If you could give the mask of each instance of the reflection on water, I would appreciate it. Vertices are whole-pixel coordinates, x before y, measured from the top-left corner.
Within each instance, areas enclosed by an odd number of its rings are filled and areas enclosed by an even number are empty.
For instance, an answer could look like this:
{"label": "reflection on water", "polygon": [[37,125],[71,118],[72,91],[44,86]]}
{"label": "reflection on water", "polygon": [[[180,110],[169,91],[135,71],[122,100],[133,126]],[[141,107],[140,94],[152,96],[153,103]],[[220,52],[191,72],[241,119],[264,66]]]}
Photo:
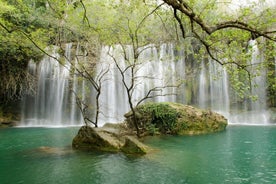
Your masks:
{"label": "reflection on water", "polygon": [[1,129],[0,132],[0,171],[1,183],[83,183],[115,184],[138,183],[152,184],[161,183],[174,183],[205,184],[210,183],[214,184],[229,183],[276,183],[276,141],[276,126],[229,126],[225,132],[210,135],[192,136],[176,136],[152,137],[145,139],[145,142],[155,149],[153,152],[143,157],[130,157],[120,153],[114,154],[74,151],[70,148],[71,141],[78,130],[77,128],[21,128]]}

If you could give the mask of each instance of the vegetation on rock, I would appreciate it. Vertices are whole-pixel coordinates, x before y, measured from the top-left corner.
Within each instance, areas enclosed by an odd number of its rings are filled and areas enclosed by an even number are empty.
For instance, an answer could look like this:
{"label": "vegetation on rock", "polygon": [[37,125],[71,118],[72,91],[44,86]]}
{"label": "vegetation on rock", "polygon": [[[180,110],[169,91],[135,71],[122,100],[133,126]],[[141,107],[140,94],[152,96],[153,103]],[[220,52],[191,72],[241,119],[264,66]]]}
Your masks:
{"label": "vegetation on rock", "polygon": [[[186,105],[175,103],[163,102],[161,103],[147,103],[139,106],[135,109],[139,123],[139,128],[143,135],[164,134],[182,135],[191,134],[201,134],[221,131],[225,130],[227,124],[227,120],[223,116],[211,111],[198,109],[194,107]],[[125,114],[127,124],[131,128],[133,128],[133,117],[132,112],[128,112],[130,113]]]}

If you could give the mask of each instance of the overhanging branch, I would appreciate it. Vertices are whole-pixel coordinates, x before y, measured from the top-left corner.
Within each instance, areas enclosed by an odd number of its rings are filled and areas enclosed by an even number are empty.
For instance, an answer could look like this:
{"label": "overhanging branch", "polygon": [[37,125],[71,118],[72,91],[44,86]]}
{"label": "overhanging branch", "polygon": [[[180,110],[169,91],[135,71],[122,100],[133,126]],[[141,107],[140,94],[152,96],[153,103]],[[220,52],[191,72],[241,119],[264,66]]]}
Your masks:
{"label": "overhanging branch", "polygon": [[263,31],[256,29],[248,24],[247,23],[235,20],[222,22],[212,26],[208,25],[201,17],[194,12],[192,8],[188,5],[187,1],[183,0],[163,0],[166,4],[170,5],[174,10],[178,10],[190,18],[190,20],[200,26],[200,27],[203,31],[209,35],[213,34],[217,31],[222,30],[228,28],[233,28],[242,30],[247,31],[254,34],[255,35],[264,37],[275,42],[276,42],[276,38],[270,35],[271,34],[276,32],[274,31],[268,31],[270,32]]}
{"label": "overhanging branch", "polygon": [[182,33],[182,37],[185,38],[186,37],[185,34],[185,30],[181,20],[178,16],[177,13],[177,9],[174,9],[174,16],[176,19],[180,27],[180,29]]}

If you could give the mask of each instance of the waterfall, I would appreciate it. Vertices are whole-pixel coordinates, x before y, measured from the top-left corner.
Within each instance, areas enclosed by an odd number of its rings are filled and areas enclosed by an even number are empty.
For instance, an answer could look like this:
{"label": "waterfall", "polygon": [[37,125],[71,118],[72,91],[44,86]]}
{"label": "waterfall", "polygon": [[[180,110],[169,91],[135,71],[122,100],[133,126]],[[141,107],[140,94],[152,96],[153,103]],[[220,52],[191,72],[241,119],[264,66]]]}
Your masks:
{"label": "waterfall", "polygon": [[[205,58],[198,62],[193,57],[192,64],[186,62],[185,48],[177,48],[172,44],[162,44],[158,46],[152,44],[139,48],[140,54],[138,58],[138,64],[135,71],[135,89],[132,95],[134,104],[143,98],[147,94],[149,90],[160,86],[157,97],[148,99],[145,101],[163,101],[176,102],[193,105],[212,110],[222,114],[228,118],[230,123],[267,123],[265,86],[266,82],[265,73],[261,73],[252,80],[252,95],[258,95],[259,99],[238,107],[230,106],[235,99],[229,95],[231,91],[227,70],[213,60]],[[76,59],[75,55],[82,55],[80,45],[67,44],[65,50],[66,59],[62,66],[55,59],[46,56],[39,63],[29,62],[29,72],[37,76],[37,92],[34,96],[26,95],[22,102],[22,126],[59,126],[82,125],[84,122],[78,106],[76,103],[76,93],[81,100],[90,105],[89,110],[90,110],[89,117],[93,119],[95,107],[95,100],[96,92],[89,81],[80,78],[76,69],[71,66],[78,65],[79,60],[85,64],[88,60],[85,53],[81,58]],[[114,57],[121,69],[127,69],[127,61],[133,62],[134,56],[134,52],[132,46],[128,45],[124,46],[118,45],[112,46],[103,46],[100,55],[100,59],[96,66],[96,71],[95,78],[108,69],[107,73],[102,79],[102,88],[99,100],[100,107],[99,126],[107,122],[116,123],[124,120],[123,115],[130,110],[126,91],[122,82],[122,77],[114,61]],[[253,45],[252,58],[250,62],[254,65],[262,61],[262,57],[260,52],[257,47]],[[125,75],[127,85],[130,85],[130,71],[126,70]],[[178,88],[160,88],[163,86],[176,86],[180,81],[184,83]],[[53,56],[59,58],[58,53],[53,49]],[[251,71],[256,71],[253,67]],[[126,56],[122,55],[126,52]],[[191,74],[191,71],[196,71]]]}
{"label": "waterfall", "polygon": [[255,41],[251,41],[252,49],[252,57],[251,61],[252,69],[252,73],[255,72],[256,77],[253,78],[251,82],[252,90],[251,88],[251,93],[252,95],[257,97],[257,100],[252,100],[250,105],[251,105],[252,112],[253,112],[250,117],[250,122],[253,123],[257,124],[261,121],[264,123],[268,123],[267,117],[267,107],[266,100],[267,102],[266,93],[266,71],[264,70],[260,70],[256,67],[261,64],[262,64],[264,59],[262,54],[259,49],[256,41],[254,40]]}
{"label": "waterfall", "polygon": [[114,47],[105,46],[102,48],[101,55],[101,60],[98,66],[98,71],[103,71],[105,67],[109,67],[109,73],[105,77],[103,85],[103,89],[102,93],[100,97],[100,107],[102,112],[105,112],[100,115],[100,122],[102,123],[106,122],[123,121],[123,112],[127,112],[128,110],[127,102],[126,93],[123,86],[121,77],[119,71],[116,66],[111,56],[114,56],[117,60],[121,68],[125,68],[125,64],[122,55],[122,47],[118,45]]}
{"label": "waterfall", "polygon": [[[66,111],[71,113],[68,113],[68,117],[70,117],[70,119],[68,123],[64,123],[67,125],[83,124],[83,119],[76,101],[76,94],[79,96],[77,97],[84,101],[86,91],[85,86],[85,80],[79,80],[76,69],[73,66],[72,71],[73,75],[71,76],[67,76],[68,78],[72,78],[71,84],[71,91],[70,88],[70,87],[66,90],[70,91],[70,99],[68,99],[68,104],[70,104],[70,111],[69,109]],[[78,64],[78,60],[75,56],[75,58],[72,58],[71,55],[72,43],[68,43],[70,44],[66,44],[66,54],[65,52],[67,62],[72,62],[69,64],[74,66]],[[76,56],[78,56],[82,53],[79,53],[80,49],[80,45],[78,43],[76,50]]]}
{"label": "waterfall", "polygon": [[[68,120],[66,114],[67,107],[69,104],[68,99],[70,95],[68,90],[69,82],[68,76],[69,76],[70,65],[66,64],[62,66],[54,59],[50,57],[45,56],[43,60],[37,65],[31,62],[29,66],[33,73],[37,75],[38,80],[37,85],[37,91],[35,97],[29,96],[25,96],[23,100],[22,111],[22,125],[29,126],[61,126],[63,122],[67,122]],[[53,55],[54,57],[59,58],[59,55],[54,48]],[[67,56],[70,57],[68,54],[71,52],[66,52]]]}
{"label": "waterfall", "polygon": [[197,104],[200,108],[205,109],[209,109],[213,111],[217,112],[223,115],[229,119],[230,118],[230,101],[229,88],[228,75],[226,69],[221,66],[221,65],[210,59],[209,59],[207,65],[203,59],[200,64],[200,70],[198,82],[198,100]]}
{"label": "waterfall", "polygon": [[252,77],[251,82],[250,80],[251,85],[250,92],[251,98],[250,98],[244,102],[243,106],[240,108],[239,112],[235,112],[235,114],[231,115],[231,122],[237,122],[241,124],[268,124],[269,122],[269,114],[267,110],[267,106],[266,101],[267,101],[266,88],[266,70],[259,67],[262,65],[262,64],[264,60],[262,52],[259,50],[258,45],[256,40],[252,40],[248,43],[251,49],[251,58],[249,62],[250,66],[250,70]]}
{"label": "waterfall", "polygon": [[209,62],[210,82],[211,109],[216,112],[220,113],[229,118],[230,102],[229,90],[228,75],[226,69],[221,66],[215,62],[214,61],[210,62]]}
{"label": "waterfall", "polygon": [[[168,84],[173,85],[176,83],[176,75],[173,74],[176,69],[173,53],[173,45],[162,44],[160,47],[160,51],[158,54],[157,48],[153,45],[148,45],[140,49],[141,53],[138,58],[138,64],[136,68],[135,76],[136,80],[135,85],[135,89],[132,95],[134,105],[137,103],[146,95],[149,90],[155,87],[161,87]],[[98,66],[104,66],[107,62],[110,69],[109,73],[105,77],[102,94],[101,93],[100,100],[101,108],[104,114],[101,114],[100,120],[101,124],[105,122],[114,122],[123,121],[123,115],[130,110],[126,90],[122,83],[122,77],[111,56],[115,57],[121,69],[125,69],[127,66],[127,62],[123,56],[123,48],[119,45],[114,46],[104,46],[101,53],[101,60]],[[176,90],[171,88],[162,89],[161,95],[151,100],[158,101],[169,101],[173,102],[176,101]],[[124,49],[128,52],[127,57],[129,61],[133,61],[133,47],[128,45]],[[130,77],[131,75],[129,69],[124,75],[128,77],[126,80],[127,85],[130,85]],[[172,95],[165,95],[170,94]]]}
{"label": "waterfall", "polygon": [[207,95],[208,91],[207,86],[208,86],[207,81],[207,77],[206,70],[204,62],[204,60],[201,61],[201,65],[200,69],[201,69],[199,77],[199,88],[198,103],[199,107],[203,109],[206,109],[208,105],[207,103],[208,99],[208,93]]}

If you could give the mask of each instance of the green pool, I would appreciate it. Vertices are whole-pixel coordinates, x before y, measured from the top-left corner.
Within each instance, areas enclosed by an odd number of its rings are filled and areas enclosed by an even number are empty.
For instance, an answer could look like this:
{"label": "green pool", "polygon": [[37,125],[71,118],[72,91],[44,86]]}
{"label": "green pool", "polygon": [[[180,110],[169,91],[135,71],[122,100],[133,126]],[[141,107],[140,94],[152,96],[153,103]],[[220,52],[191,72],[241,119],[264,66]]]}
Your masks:
{"label": "green pool", "polygon": [[145,143],[151,146],[154,150],[149,154],[142,157],[137,157],[127,156],[123,154],[112,154],[75,151],[70,148],[71,141],[79,128],[16,128],[0,129],[0,184],[7,184],[25,183],[30,184],[54,184],[58,183],[65,184],[84,184],[88,183],[103,184],[176,184],[184,183],[191,184],[253,184],[276,183],[276,126],[229,126],[225,132],[215,134],[196,136],[173,136],[151,137],[145,139]]}

